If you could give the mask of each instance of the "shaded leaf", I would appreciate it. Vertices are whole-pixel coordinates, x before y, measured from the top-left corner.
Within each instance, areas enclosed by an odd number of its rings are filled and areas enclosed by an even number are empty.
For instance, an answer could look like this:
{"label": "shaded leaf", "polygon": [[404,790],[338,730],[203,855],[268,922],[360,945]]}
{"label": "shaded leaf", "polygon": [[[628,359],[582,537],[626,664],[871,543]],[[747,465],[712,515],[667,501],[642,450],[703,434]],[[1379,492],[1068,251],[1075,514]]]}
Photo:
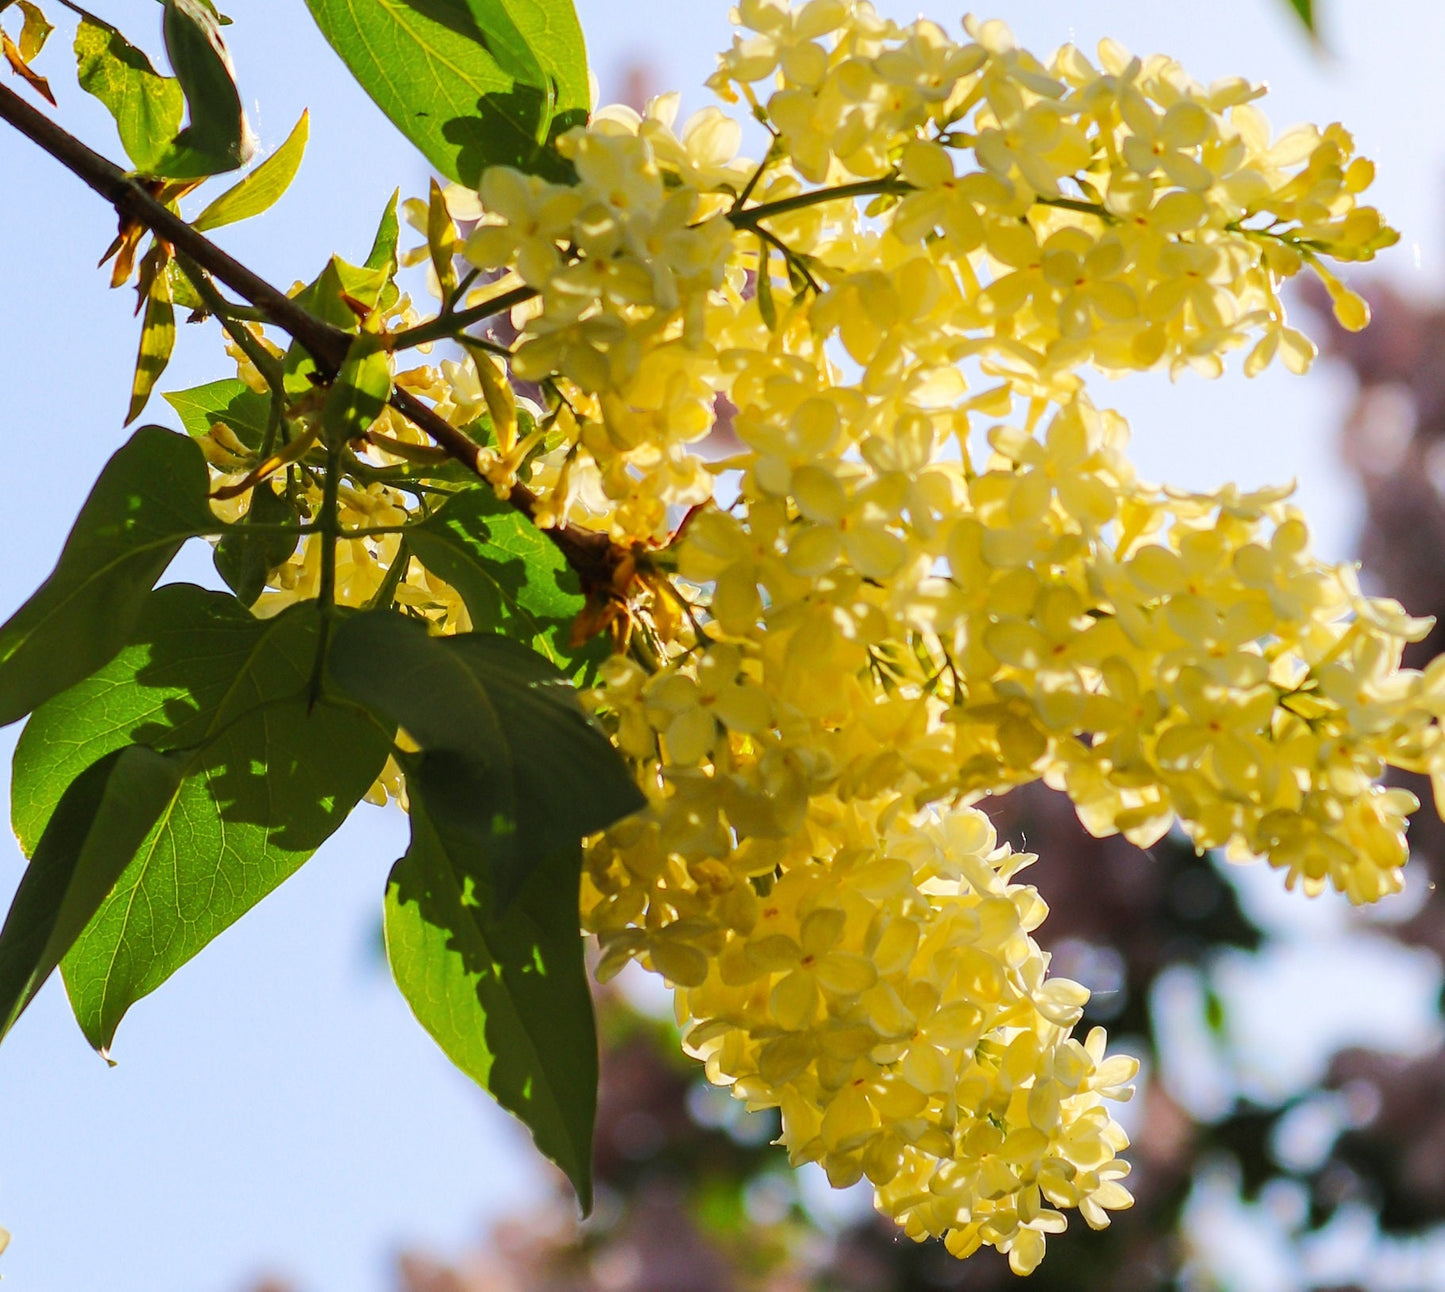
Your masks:
{"label": "shaded leaf", "polygon": [[394,978],[417,1018],[453,1062],[528,1126],[540,1151],[558,1164],[572,1181],[585,1213],[591,1207],[591,1146],[596,1107],[597,1047],[592,1005],[584,967],[577,904],[581,852],[576,844],[540,860],[505,915],[498,915],[480,860],[435,829],[427,790],[411,790],[412,845],[390,874],[385,907],[385,943]]}
{"label": "shaded leaf", "polygon": [[250,607],[259,598],[271,573],[291,557],[300,538],[296,534],[250,532],[252,526],[299,525],[300,519],[291,501],[283,494],[278,494],[269,483],[263,482],[253,487],[249,509],[245,516],[222,537],[215,550],[214,563],[217,570],[242,604]]}
{"label": "shaded leaf", "polygon": [[498,499],[488,485],[483,485],[456,494],[408,535],[412,552],[428,570],[457,590],[463,598],[476,631],[501,633],[535,649],[567,673],[588,675],[605,654],[605,644],[595,642],[580,650],[569,645],[571,625],[586,604],[576,575],[553,543],[514,508]]}
{"label": "shaded leaf", "polygon": [[377,0],[361,7],[346,0],[306,0],[322,32],[368,94],[441,173],[474,189],[484,168],[502,163],[555,178],[566,178],[570,167],[548,144],[561,131],[585,121],[590,100],[584,45],[571,0]]}
{"label": "shaded leaf", "polygon": [[255,146],[245,121],[232,65],[214,10],[200,0],[164,0],[163,31],[167,53],[184,96],[189,118],[187,126],[176,135],[170,151],[160,164],[164,175],[179,178],[206,176],[238,168],[248,160]]}
{"label": "shaded leaf", "polygon": [[350,617],[337,631],[329,660],[332,680],[345,693],[387,721],[403,728],[422,750],[410,779],[424,787],[437,826],[486,862],[498,903],[508,903],[542,861],[646,805],[623,759],[583,711],[572,687],[556,668],[534,651],[504,637],[478,633],[431,638],[422,626],[393,612],[370,612]]}
{"label": "shaded leaf", "polygon": [[54,571],[31,598],[0,629],[0,725],[12,722],[105,664],[126,643],[147,594],[187,538],[220,528],[207,503],[208,471],[198,446],[190,439],[159,427],[142,426],[106,465],[78,517]]}
{"label": "shaded leaf", "polygon": [[109,665],[36,711],[17,745],[12,783],[12,819],[23,849],[34,849],[76,769],[127,743],[143,743],[181,759],[186,778],[93,920],[63,960],[62,970],[78,1022],[93,1046],[107,1048],[124,1013],[284,880],[338,827],[379,773],[389,750],[388,737],[361,710],[325,699],[311,705],[309,684],[320,642],[320,619],[315,602],[297,604],[271,620],[256,620],[232,596],[174,584],[151,593],[131,642]]}
{"label": "shaded leaf", "polygon": [[0,1038],[5,1035],[107,897],[129,861],[179,788],[182,773],[178,761],[141,746],[131,746],[108,753],[82,772],[65,788],[35,849],[0,933]]}
{"label": "shaded leaf", "polygon": [[246,447],[257,450],[263,441],[269,418],[270,402],[268,396],[253,391],[238,379],[228,378],[182,391],[164,393],[163,397],[176,411],[187,434],[196,438],[206,436],[217,421],[229,427]]}
{"label": "shaded leaf", "polygon": [[284,194],[299,170],[308,138],[309,112],[304,112],[284,143],[244,178],[209,204],[191,224],[198,231],[206,231],[256,216],[267,210]]}

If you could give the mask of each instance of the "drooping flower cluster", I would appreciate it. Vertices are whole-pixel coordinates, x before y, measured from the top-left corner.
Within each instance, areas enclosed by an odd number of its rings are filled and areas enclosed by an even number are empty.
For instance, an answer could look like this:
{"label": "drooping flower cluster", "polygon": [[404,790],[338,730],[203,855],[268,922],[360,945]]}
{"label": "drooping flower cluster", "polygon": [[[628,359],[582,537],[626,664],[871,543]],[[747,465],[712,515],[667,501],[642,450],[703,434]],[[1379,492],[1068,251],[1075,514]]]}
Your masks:
{"label": "drooping flower cluster", "polygon": [[[844,1184],[866,1177],[910,1236],[942,1235],[959,1256],[990,1243],[1027,1273],[1072,1206],[1094,1227],[1130,1201],[1108,1100],[1127,1098],[1133,1060],[1105,1057],[1103,1032],[1072,1040],[1087,992],[1048,973],[1033,935],[1046,909],[975,803],[1040,777],[1070,795],[1087,827],[1148,845],[1178,821],[1198,845],[1265,859],[1310,893],[1330,885],[1362,903],[1399,889],[1411,795],[1376,783],[1386,765],[1440,772],[1445,670],[1402,671],[1400,648],[1423,629],[1394,604],[1362,597],[1350,570],[1318,563],[1285,492],[1186,494],[1141,483],[1126,457],[1127,426],[1085,394],[1084,370],[1220,373],[1229,351],[1248,347],[1243,369],[1307,368],[1314,346],[1286,323],[1280,286],[1305,267],[1322,276],[1345,326],[1364,326],[1365,307],[1322,263],[1367,259],[1396,237],[1359,198],[1373,174],[1339,125],[1273,136],[1245,81],[1197,86],[1169,59],[1136,59],[1105,41],[1097,65],[1069,46],[1044,63],[1017,47],[1001,23],[968,21],[961,42],[929,22],[894,25],[860,0],[745,0],[713,85],[727,101],[746,100],[773,140],[760,165],[737,159],[741,128],[715,107],[675,130],[676,98],[604,112],[560,141],[577,181],[563,185],[501,168],[486,172],[464,254],[485,278],[468,303],[510,308],[510,319],[464,362],[406,378],[460,425],[485,404],[494,434],[483,468],[500,491],[526,484],[547,523],[587,526],[632,549],[638,570],[617,654],[590,699],[637,772],[652,805],[589,847],[583,920],[600,937],[604,975],[635,958],[673,983],[687,1047],[752,1107],[779,1106],[788,1151]],[[444,631],[467,627],[451,592],[412,566],[402,586]],[[356,556],[345,598],[364,602],[396,550],[378,540]],[[516,391],[538,396],[536,430],[518,432]],[[309,576],[305,548],[276,580],[292,591]],[[407,505],[390,491],[352,508]]]}

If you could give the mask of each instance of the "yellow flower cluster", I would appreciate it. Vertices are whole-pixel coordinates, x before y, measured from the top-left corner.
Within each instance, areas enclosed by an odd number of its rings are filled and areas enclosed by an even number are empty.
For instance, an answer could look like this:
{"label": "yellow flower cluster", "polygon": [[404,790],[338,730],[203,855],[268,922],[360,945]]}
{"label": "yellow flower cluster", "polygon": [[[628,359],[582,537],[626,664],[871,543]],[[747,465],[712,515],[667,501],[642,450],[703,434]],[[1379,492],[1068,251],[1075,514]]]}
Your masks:
{"label": "yellow flower cluster", "polygon": [[[996,847],[989,819],[973,807],[916,814],[885,795],[867,801],[814,792],[793,823],[775,822],[728,848],[740,787],[723,778],[694,775],[681,793],[660,796],[652,817],[630,821],[592,848],[583,904],[606,949],[599,971],[604,977],[637,955],[677,986],[677,1013],[689,1051],[705,1061],[707,1074],[754,1108],[780,1107],[784,1142],[794,1163],[819,1162],[837,1187],[868,1178],[877,1188],[879,1205],[917,1239],[943,1233],[956,1256],[987,1242],[1007,1252],[1018,1273],[1031,1271],[1043,1254],[1044,1234],[1065,1228],[1059,1207],[1078,1207],[1095,1228],[1132,1200],[1119,1181],[1129,1169],[1116,1155],[1128,1142],[1102,1101],[1127,1097],[1138,1062],[1122,1056],[1105,1059],[1102,1028],[1081,1044],[1069,1037],[1089,993],[1075,982],[1045,976],[1048,959],[1030,935],[1048,912],[1034,888],[1008,881],[1033,858]],[[735,714],[747,689],[718,675],[717,708]],[[775,805],[754,788],[753,823]]]}
{"label": "yellow flower cluster", "polygon": [[[942,1235],[958,1256],[989,1243],[1027,1273],[1072,1206],[1094,1227],[1130,1201],[1109,1101],[1128,1097],[1134,1061],[1104,1057],[1104,1033],[1071,1039],[1088,992],[1052,977],[1033,934],[1047,910],[975,805],[982,797],[1039,778],[1069,794],[1087,828],[1151,844],[1178,820],[1197,845],[1265,859],[1310,893],[1330,885],[1362,903],[1399,889],[1411,795],[1376,783],[1387,765],[1444,774],[1445,669],[1401,670],[1401,646],[1423,630],[1394,604],[1362,597],[1349,569],[1319,564],[1285,492],[1186,494],[1141,483],[1126,457],[1127,426],[1085,395],[1084,370],[1221,373],[1228,352],[1247,346],[1244,372],[1309,366],[1315,347],[1286,323],[1281,284],[1306,266],[1323,278],[1345,326],[1364,326],[1368,312],[1322,263],[1368,259],[1396,237],[1359,198],[1373,174],[1339,125],[1272,136],[1245,81],[1197,85],[1172,60],[1063,48],[1045,63],[1017,46],[1002,23],[967,20],[963,41],[924,21],[899,27],[859,0],[744,0],[713,85],[728,102],[744,98],[773,140],[760,165],[737,158],[741,128],[714,106],[678,128],[674,95],[637,112],[609,108],[560,140],[574,184],[490,169],[463,252],[486,282],[466,303],[511,308],[507,346],[406,377],[458,425],[491,410],[487,474],[502,491],[520,480],[541,498],[543,521],[589,526],[632,548],[647,577],[633,588],[630,649],[608,663],[590,700],[649,793],[650,809],[591,844],[583,886],[583,921],[601,938],[603,975],[635,958],[673,983],[688,1048],[751,1107],[779,1106],[787,1149],[843,1185],[864,1177],[910,1236]],[[404,585],[445,632],[466,628],[465,610],[414,566]],[[359,548],[343,579],[356,601],[376,586],[396,544],[381,538]],[[542,391],[549,432],[519,439],[509,383]],[[285,596],[306,595],[314,580],[306,548],[275,579]],[[358,517],[407,506],[400,494],[345,498]]]}
{"label": "yellow flower cluster", "polygon": [[940,441],[965,430],[969,412],[1005,413],[1014,397],[1065,402],[1079,391],[1082,364],[1115,373],[1163,366],[1218,375],[1228,350],[1250,343],[1245,371],[1258,373],[1278,355],[1295,372],[1308,367],[1315,347],[1286,323],[1279,285],[1307,264],[1323,277],[1347,326],[1364,326],[1366,307],[1325,268],[1321,258],[1365,260],[1397,237],[1357,198],[1374,174],[1341,127],[1296,129],[1275,140],[1253,102],[1263,91],[1237,80],[1201,88],[1167,59],[1136,60],[1106,41],[1097,68],[1070,46],[1046,65],[1016,47],[1002,24],[969,22],[971,41],[959,45],[931,22],[899,28],[856,0],[749,0],[736,15],[754,34],[737,40],[712,83],[727,95],[744,94],[775,136],[760,167],[735,159],[741,128],[711,107],[674,132],[675,96],[653,101],[644,116],[614,107],[560,141],[577,168],[577,184],[552,183],[499,168],[483,176],[481,222],[465,245],[475,266],[536,295],[512,312],[522,332],[512,369],[520,380],[566,379],[577,416],[561,498],[567,518],[610,527],[617,538],[665,537],[668,506],[695,506],[713,495],[698,445],[714,426],[719,393],[743,408],[760,384],[857,392],[848,431],[891,425],[919,410],[933,419]]}

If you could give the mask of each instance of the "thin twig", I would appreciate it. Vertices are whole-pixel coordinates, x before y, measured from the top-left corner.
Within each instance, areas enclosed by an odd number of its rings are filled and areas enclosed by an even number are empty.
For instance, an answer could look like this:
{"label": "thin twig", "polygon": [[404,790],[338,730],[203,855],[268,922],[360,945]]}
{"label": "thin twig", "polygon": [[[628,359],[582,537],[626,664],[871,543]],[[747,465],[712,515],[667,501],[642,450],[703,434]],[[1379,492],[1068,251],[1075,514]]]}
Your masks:
{"label": "thin twig", "polygon": [[511,310],[514,306],[524,303],[537,295],[536,289],[524,286],[512,289],[480,303],[476,306],[442,315],[428,322],[392,335],[387,340],[388,347],[394,350],[403,350],[434,341],[453,338],[467,327]]}

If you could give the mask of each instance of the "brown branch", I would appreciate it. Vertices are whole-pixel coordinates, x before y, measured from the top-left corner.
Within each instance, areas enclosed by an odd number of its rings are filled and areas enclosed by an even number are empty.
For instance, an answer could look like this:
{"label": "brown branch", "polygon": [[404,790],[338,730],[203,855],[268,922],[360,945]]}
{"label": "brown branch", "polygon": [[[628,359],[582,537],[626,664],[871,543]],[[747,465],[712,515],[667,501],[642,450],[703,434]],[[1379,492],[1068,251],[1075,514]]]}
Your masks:
{"label": "brown branch", "polygon": [[[141,224],[262,312],[267,320],[290,335],[310,354],[323,378],[329,382],[340,368],[351,342],[350,334],[318,318],[243,265],[153,197],[141,183],[50,120],[6,86],[0,84],[0,117],[69,169],[116,209],[123,227],[130,223]],[[571,525],[542,530],[589,588],[607,588],[627,553],[602,534]],[[481,476],[480,446],[409,393],[395,388],[389,402],[451,456]],[[528,519],[536,521],[538,496],[521,484],[513,486],[508,501]]]}

